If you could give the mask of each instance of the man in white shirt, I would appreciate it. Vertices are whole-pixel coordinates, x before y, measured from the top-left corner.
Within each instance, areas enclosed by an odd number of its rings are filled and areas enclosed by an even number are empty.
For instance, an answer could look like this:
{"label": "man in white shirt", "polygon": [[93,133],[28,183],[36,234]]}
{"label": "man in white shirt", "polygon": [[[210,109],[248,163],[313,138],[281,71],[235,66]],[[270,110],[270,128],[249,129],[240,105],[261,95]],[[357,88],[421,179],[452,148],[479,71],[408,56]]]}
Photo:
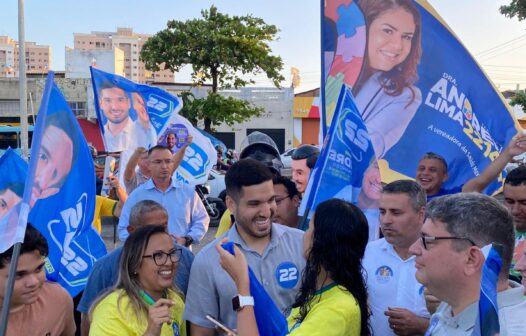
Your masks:
{"label": "man in white shirt", "polygon": [[371,310],[371,326],[374,335],[409,335],[424,334],[429,324],[429,314],[426,308],[422,285],[417,282],[415,276],[415,257],[410,254],[409,247],[419,239],[425,213],[426,196],[423,188],[416,182],[409,180],[398,180],[384,186],[379,202],[380,216],[380,225],[384,238],[369,243],[364,256],[363,266],[367,273],[367,283],[369,303]]}

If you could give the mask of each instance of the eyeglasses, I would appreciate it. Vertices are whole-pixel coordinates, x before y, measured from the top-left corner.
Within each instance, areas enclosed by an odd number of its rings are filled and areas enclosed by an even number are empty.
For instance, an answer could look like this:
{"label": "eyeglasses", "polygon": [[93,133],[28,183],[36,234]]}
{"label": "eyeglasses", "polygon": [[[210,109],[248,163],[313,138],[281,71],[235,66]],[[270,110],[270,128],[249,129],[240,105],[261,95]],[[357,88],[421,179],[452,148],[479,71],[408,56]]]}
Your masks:
{"label": "eyeglasses", "polygon": [[288,196],[290,195],[285,195],[287,196],[279,197],[281,198],[275,197],[275,201],[277,205],[278,203],[278,205],[284,200],[290,197]]}
{"label": "eyeglasses", "polygon": [[433,242],[437,240],[465,240],[469,242],[472,246],[476,246],[476,245],[470,238],[464,237],[456,237],[452,236],[444,237],[438,237],[428,236],[422,233],[421,235],[421,239],[423,247],[427,250],[428,249],[427,244],[431,242]]}
{"label": "eyeglasses", "polygon": [[165,265],[168,258],[169,256],[172,263],[176,263],[180,260],[182,251],[178,248],[176,248],[169,251],[170,252],[156,251],[154,252],[150,255],[145,255],[141,258],[152,258],[154,262],[157,266],[161,266]]}

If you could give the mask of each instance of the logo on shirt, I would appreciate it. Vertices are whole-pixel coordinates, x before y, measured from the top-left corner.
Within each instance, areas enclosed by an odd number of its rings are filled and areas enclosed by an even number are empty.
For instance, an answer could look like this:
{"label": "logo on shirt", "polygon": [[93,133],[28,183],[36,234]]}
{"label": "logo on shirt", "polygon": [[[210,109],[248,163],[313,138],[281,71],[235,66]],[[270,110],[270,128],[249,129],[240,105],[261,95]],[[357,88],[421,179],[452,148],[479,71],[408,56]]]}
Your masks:
{"label": "logo on shirt", "polygon": [[383,265],[385,266],[381,266],[376,270],[375,275],[377,282],[384,284],[389,282],[390,280],[393,276],[393,272],[391,268],[387,266]]}
{"label": "logo on shirt", "polygon": [[282,262],[276,269],[276,274],[275,272],[276,279],[279,285],[284,288],[289,289],[294,288],[298,282],[299,278],[299,272],[297,267],[294,263],[290,262]]}

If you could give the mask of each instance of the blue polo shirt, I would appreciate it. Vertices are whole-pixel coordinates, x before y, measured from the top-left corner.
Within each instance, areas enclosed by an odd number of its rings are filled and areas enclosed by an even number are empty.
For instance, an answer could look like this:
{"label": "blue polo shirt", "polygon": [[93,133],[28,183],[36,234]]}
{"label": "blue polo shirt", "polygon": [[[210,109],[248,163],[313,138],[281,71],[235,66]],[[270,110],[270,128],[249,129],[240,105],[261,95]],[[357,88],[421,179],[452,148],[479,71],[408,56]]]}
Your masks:
{"label": "blue polo shirt", "polygon": [[447,189],[442,187],[439,191],[439,192],[433,195],[428,195],[427,198],[427,202],[429,202],[434,198],[446,195],[454,194],[462,192],[463,185],[459,185],[461,186],[457,186],[450,189]]}

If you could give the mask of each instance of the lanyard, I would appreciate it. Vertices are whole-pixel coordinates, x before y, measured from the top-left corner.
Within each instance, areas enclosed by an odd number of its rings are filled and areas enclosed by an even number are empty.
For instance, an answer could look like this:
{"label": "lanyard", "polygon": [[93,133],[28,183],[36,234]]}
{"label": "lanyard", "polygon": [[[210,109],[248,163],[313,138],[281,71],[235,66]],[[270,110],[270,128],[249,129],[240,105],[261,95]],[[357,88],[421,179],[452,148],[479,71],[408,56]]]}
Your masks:
{"label": "lanyard", "polygon": [[[155,300],[147,293],[143,290],[142,289],[139,293],[142,298],[146,304],[151,305],[155,304]],[[177,323],[174,320],[171,324],[173,330],[174,336],[180,336],[179,328]],[[166,298],[166,294],[163,294],[163,298]]]}

